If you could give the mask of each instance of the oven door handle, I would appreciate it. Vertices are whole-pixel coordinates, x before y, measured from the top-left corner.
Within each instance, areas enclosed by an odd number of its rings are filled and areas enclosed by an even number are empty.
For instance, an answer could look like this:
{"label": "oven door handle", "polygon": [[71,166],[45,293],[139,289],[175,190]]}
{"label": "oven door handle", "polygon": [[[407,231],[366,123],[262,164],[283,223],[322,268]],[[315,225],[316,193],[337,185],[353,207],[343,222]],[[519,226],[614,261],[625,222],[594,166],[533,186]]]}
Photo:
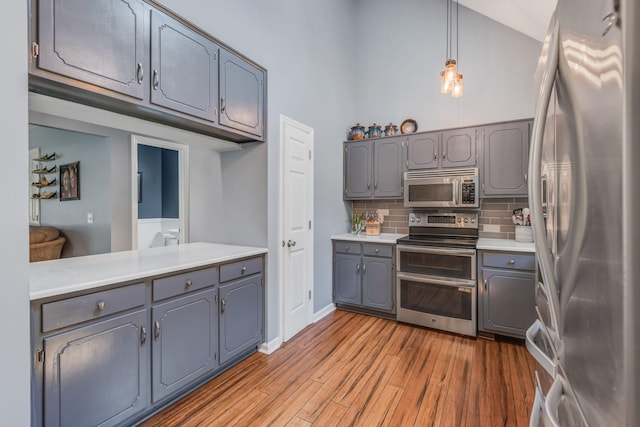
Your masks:
{"label": "oven door handle", "polygon": [[434,254],[453,255],[476,256],[476,249],[442,248],[437,248],[416,246],[398,245],[396,250],[402,252],[427,253]]}
{"label": "oven door handle", "polygon": [[431,276],[416,275],[412,274],[398,272],[396,276],[398,280],[409,280],[421,283],[429,283],[441,285],[445,286],[458,287],[463,287],[476,288],[476,282],[471,280],[453,280],[438,278]]}

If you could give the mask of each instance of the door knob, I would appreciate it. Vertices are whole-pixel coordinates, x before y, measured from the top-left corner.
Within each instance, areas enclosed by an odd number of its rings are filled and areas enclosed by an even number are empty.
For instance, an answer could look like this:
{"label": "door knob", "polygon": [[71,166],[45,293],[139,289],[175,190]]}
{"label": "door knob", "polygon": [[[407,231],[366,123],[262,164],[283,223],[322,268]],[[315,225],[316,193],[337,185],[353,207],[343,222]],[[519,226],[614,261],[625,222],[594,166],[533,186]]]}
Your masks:
{"label": "door knob", "polygon": [[287,245],[289,247],[295,246],[296,244],[296,242],[291,240],[288,240]]}

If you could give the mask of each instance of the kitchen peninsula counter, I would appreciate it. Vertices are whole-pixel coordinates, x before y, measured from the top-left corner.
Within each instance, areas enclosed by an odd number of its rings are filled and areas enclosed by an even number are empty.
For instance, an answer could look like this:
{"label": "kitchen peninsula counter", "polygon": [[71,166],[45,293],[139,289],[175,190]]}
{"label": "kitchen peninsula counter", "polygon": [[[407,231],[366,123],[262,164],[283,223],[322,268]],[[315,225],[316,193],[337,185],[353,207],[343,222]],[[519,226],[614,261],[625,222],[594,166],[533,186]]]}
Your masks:
{"label": "kitchen peninsula counter", "polygon": [[186,244],[69,258],[31,263],[29,269],[30,297],[32,301],[45,298],[94,289],[110,285],[178,271],[210,265],[267,253],[267,248],[209,243],[191,243]]}

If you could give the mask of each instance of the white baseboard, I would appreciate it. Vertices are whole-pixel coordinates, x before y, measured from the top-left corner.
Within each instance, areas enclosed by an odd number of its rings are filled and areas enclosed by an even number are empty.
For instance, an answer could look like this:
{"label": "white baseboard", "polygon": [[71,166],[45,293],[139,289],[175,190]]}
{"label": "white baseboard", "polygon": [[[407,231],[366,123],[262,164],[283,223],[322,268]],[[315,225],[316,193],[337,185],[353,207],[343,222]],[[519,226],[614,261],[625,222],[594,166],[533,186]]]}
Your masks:
{"label": "white baseboard", "polygon": [[326,306],[317,312],[313,314],[313,323],[314,323],[320,320],[326,316],[336,310],[335,304],[331,303]]}
{"label": "white baseboard", "polygon": [[263,343],[258,346],[258,351],[265,354],[269,355],[278,349],[279,349],[283,342],[281,337],[277,337],[267,343]]}

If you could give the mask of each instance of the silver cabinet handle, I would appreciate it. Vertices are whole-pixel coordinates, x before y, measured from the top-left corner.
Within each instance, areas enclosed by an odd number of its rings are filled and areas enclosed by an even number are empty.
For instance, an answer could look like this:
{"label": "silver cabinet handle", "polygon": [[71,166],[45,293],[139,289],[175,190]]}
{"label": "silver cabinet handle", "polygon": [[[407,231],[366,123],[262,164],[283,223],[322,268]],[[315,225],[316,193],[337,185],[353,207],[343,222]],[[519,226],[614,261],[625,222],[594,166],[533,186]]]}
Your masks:
{"label": "silver cabinet handle", "polygon": [[351,248],[348,246],[349,245],[345,246],[345,250],[347,251]]}
{"label": "silver cabinet handle", "polygon": [[366,272],[366,264],[363,264],[362,267],[363,274],[364,273]]}
{"label": "silver cabinet handle", "polygon": [[512,265],[515,264],[515,260],[513,259],[509,260],[508,263]]}
{"label": "silver cabinet handle", "polygon": [[221,300],[221,313],[222,315],[225,311],[226,307],[226,300],[227,299],[223,298]]}
{"label": "silver cabinet handle", "polygon": [[185,284],[185,285],[187,288],[191,286],[192,284],[192,280],[190,279],[186,281]]}
{"label": "silver cabinet handle", "polygon": [[225,112],[226,108],[226,104],[224,100],[225,99],[221,97],[220,100],[220,109],[221,113]]}
{"label": "silver cabinet handle", "polygon": [[526,185],[528,182],[528,175],[525,171],[524,176],[524,181]]}
{"label": "silver cabinet handle", "polygon": [[138,84],[141,84],[143,80],[144,76],[144,71],[143,67],[141,63],[138,63],[137,66],[136,77]]}
{"label": "silver cabinet handle", "polygon": [[357,265],[356,269],[359,274],[360,271],[360,264],[357,264]]}
{"label": "silver cabinet handle", "polygon": [[376,248],[375,251],[375,253],[379,253],[380,249],[379,251],[379,248]]}
{"label": "silver cabinet handle", "polygon": [[158,70],[154,69],[153,71],[152,84],[154,90],[157,90],[159,86],[159,75]]}
{"label": "silver cabinet handle", "polygon": [[102,311],[103,310],[106,308],[106,303],[103,301],[99,301],[97,304],[97,308]]}
{"label": "silver cabinet handle", "polygon": [[487,281],[487,279],[484,279],[483,283],[484,285],[484,291],[487,291],[488,286]]}
{"label": "silver cabinet handle", "polygon": [[247,270],[247,267],[246,266],[242,266],[241,269],[241,274],[245,274]]}
{"label": "silver cabinet handle", "polygon": [[367,189],[370,189],[371,188],[371,184],[372,183],[368,182],[367,187]]}
{"label": "silver cabinet handle", "polygon": [[154,338],[157,340],[159,338],[160,334],[160,325],[159,321],[155,321],[154,324]]}
{"label": "silver cabinet handle", "polygon": [[143,325],[140,330],[140,342],[142,346],[146,341],[147,337],[147,334],[146,327]]}
{"label": "silver cabinet handle", "polygon": [[443,150],[442,155],[442,159],[446,159],[446,152],[447,151]]}

